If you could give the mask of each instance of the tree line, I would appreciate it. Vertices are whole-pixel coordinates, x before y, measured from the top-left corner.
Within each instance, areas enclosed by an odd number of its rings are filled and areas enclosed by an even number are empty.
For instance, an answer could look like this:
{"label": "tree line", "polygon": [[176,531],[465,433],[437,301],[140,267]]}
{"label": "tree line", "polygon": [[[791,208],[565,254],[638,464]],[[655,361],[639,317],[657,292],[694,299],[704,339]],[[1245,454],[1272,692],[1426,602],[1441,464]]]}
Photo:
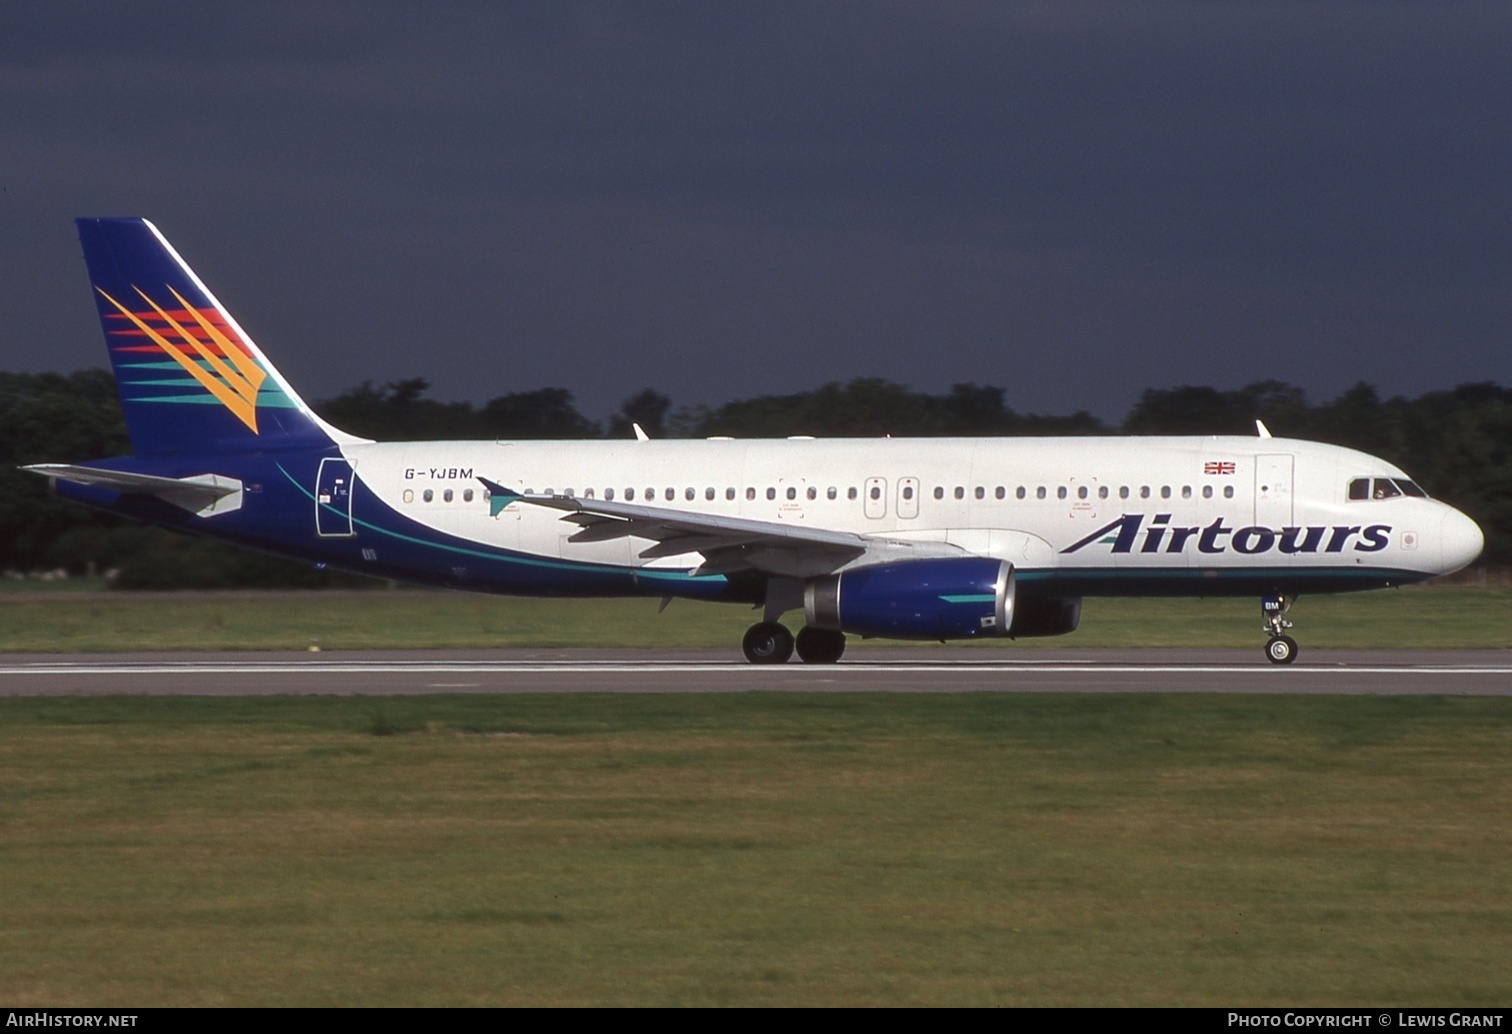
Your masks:
{"label": "tree line", "polygon": [[[1156,434],[1254,434],[1257,418],[1276,434],[1348,446],[1385,458],[1409,472],[1429,493],[1466,511],[1487,531],[1486,563],[1512,563],[1512,389],[1485,382],[1417,396],[1384,398],[1364,382],[1327,402],[1311,403],[1301,388],[1271,380],[1232,390],[1193,386],[1146,390],[1116,427],[1084,411],[1061,415],[1019,413],[1005,404],[1003,388],[962,383],[941,394],[923,393],[886,380],[863,378],[787,395],[760,396],[714,406],[673,406],[669,395],[648,388],[626,399],[618,412],[602,423],[582,415],[569,391],[557,387],[506,394],[480,404],[432,399],[426,379],[412,378],[376,386],[370,381],[312,405],[325,419],[347,431],[379,440],[628,438],[635,423],[652,437],[815,435],[820,437]],[[0,373],[0,573],[15,574],[60,569],[75,575],[111,572],[115,585],[131,588],[366,585],[366,581],[137,525],[52,497],[44,479],[17,469],[26,463],[79,461],[128,454],[130,446],[111,374],[103,369],[67,374]]]}

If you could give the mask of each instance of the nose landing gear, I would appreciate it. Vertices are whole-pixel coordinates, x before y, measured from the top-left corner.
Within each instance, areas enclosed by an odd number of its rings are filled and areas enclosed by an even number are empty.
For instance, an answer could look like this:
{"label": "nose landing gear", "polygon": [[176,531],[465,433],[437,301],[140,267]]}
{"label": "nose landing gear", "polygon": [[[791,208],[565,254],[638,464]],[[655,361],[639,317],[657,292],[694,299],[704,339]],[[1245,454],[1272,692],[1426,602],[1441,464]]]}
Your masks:
{"label": "nose landing gear", "polygon": [[1285,618],[1296,598],[1274,594],[1262,597],[1263,627],[1269,637],[1265,649],[1266,658],[1273,664],[1290,664],[1296,657],[1299,647],[1293,638],[1284,634],[1284,630],[1292,627],[1292,623]]}

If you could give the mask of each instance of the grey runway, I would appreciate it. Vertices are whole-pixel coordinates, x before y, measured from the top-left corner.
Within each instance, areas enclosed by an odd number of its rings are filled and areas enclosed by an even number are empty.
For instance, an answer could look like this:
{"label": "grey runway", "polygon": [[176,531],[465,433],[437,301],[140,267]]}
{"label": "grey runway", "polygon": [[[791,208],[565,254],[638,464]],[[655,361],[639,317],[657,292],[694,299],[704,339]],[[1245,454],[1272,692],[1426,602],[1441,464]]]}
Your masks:
{"label": "grey runway", "polygon": [[1011,650],[860,648],[835,665],[751,666],[725,650],[643,651],[611,650],[546,650],[78,655],[12,655],[0,662],[0,696],[73,695],[263,695],[286,694],[369,695],[454,693],[707,692],[1147,692],[1512,695],[1512,651],[1309,651],[1292,667],[1271,666],[1255,650]]}

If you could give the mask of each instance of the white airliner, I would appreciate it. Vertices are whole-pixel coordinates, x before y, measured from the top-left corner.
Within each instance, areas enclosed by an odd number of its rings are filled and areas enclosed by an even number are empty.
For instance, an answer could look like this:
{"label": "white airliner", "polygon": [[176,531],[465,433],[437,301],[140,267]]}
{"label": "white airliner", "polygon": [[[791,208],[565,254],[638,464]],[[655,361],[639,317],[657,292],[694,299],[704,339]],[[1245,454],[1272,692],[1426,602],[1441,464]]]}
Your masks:
{"label": "white airliner", "polygon": [[[342,433],[313,413],[151,223],[140,219],[80,219],[80,234],[135,454],[77,465],[36,464],[64,495],[113,512],[270,552],[385,578],[487,592],[545,596],[642,596],[740,602],[763,608],[742,646],[751,662],[837,661],[849,635],[929,640],[1056,635],[1075,631],[1085,596],[1255,596],[1261,598],[1268,659],[1284,665],[1298,653],[1286,615],[1296,595],[1395,586],[1453,572],[1480,555],[1483,533],[1464,513],[1428,497],[1401,469],[1357,450],[1270,436],[1261,425],[1256,437],[872,439],[536,441],[377,443]],[[780,619],[801,610],[804,625],[795,638]]]}

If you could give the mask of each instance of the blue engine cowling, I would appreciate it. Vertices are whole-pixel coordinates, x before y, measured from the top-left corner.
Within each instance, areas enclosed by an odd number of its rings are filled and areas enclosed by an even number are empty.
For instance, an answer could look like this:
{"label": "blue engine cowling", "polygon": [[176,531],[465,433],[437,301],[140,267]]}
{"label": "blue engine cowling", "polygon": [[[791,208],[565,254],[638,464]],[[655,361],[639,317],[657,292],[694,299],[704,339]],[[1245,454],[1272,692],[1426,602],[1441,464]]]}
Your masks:
{"label": "blue engine cowling", "polygon": [[1015,586],[1012,565],[1004,560],[966,557],[907,561],[852,569],[810,581],[805,590],[805,617],[810,626],[864,636],[906,639],[958,639],[1009,634],[1013,621]]}

